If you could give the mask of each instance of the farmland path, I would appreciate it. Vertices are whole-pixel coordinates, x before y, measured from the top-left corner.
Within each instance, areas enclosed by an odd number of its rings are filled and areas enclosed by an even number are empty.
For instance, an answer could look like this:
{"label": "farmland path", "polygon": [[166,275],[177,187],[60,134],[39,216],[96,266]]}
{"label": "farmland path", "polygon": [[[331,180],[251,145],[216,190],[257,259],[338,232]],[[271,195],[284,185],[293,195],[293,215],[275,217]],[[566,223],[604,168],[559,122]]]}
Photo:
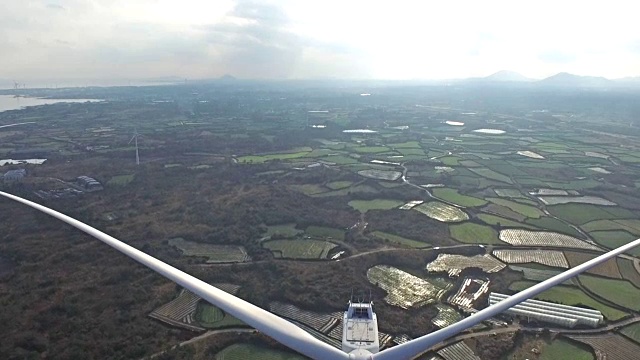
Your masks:
{"label": "farmland path", "polygon": [[256,333],[257,330],[250,328],[230,328],[226,329],[211,330],[190,339],[182,342],[173,346],[168,350],[166,350],[156,353],[142,359],[152,359],[161,356],[167,352],[167,351],[176,349],[176,348],[185,346],[199,341],[218,334],[229,333]]}

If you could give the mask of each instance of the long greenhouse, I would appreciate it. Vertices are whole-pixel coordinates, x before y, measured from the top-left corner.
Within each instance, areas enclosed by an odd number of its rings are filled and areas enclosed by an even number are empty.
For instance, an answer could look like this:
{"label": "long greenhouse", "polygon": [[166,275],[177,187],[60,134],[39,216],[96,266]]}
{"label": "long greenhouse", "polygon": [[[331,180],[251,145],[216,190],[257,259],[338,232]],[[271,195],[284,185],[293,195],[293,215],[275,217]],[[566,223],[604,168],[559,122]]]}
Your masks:
{"label": "long greenhouse", "polygon": [[[601,311],[553,303],[539,300],[527,300],[505,311],[508,314],[525,317],[559,325],[565,327],[572,328],[578,325],[585,325],[596,328],[604,320]],[[491,293],[489,296],[489,305],[492,305],[508,298],[508,295],[497,293]]]}

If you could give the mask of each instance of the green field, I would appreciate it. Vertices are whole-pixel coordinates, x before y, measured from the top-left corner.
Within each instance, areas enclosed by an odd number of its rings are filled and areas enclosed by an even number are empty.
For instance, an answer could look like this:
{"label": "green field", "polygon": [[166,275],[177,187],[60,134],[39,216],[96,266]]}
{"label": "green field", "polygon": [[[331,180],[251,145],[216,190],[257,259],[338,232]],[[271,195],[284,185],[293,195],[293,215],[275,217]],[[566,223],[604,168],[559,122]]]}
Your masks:
{"label": "green field", "polygon": [[389,148],[382,146],[363,146],[361,147],[353,147],[352,150],[359,153],[379,153],[384,152],[389,150]]}
{"label": "green field", "polygon": [[638,343],[640,343],[640,323],[636,323],[626,326],[621,329],[620,330],[620,334],[621,333],[634,341]]}
{"label": "green field", "polygon": [[619,280],[586,275],[580,275],[579,279],[582,285],[597,295],[616,304],[635,311],[640,310],[640,302],[637,300],[640,299],[640,290],[634,286],[629,282],[625,280]]}
{"label": "green field", "polygon": [[273,253],[274,257],[300,259],[326,259],[329,251],[338,245],[327,241],[307,239],[298,239],[296,240],[271,240],[263,242],[262,245]]}
{"label": "green field", "polygon": [[207,263],[232,262],[242,262],[250,260],[246,252],[243,247],[230,245],[217,245],[206,243],[187,241],[182,238],[176,238],[168,240],[168,245],[178,248],[186,256],[205,257]]}
{"label": "green field", "polygon": [[430,246],[430,244],[414,240],[409,239],[396,235],[380,231],[375,231],[371,234],[378,238],[402,245],[417,248],[421,248]]}
{"label": "green field", "polygon": [[246,324],[232,316],[224,313],[223,311],[216,307],[207,303],[200,301],[197,306],[195,317],[196,322],[203,327],[209,329],[215,329],[241,326],[246,328]]}
{"label": "green field", "polygon": [[583,238],[583,236],[580,232],[563,222],[554,218],[545,216],[535,219],[527,219],[526,222],[541,229],[543,229],[557,232],[562,233],[579,238]]}
{"label": "green field", "polygon": [[617,230],[624,230],[637,236],[640,236],[640,220],[632,219],[628,219],[626,220],[597,220],[586,223],[581,226],[582,229],[588,232],[596,231]]}
{"label": "green field", "polygon": [[[633,235],[626,231],[620,230],[614,230],[610,231],[593,231],[588,234],[599,244],[603,246],[608,248],[613,249],[626,244],[636,239],[638,237]],[[626,252],[636,256],[640,255],[640,249],[638,247]]]}
{"label": "green field", "polygon": [[354,182],[348,181],[333,181],[335,182],[330,182],[326,184],[326,187],[333,190],[337,190],[350,187],[353,183]]}
{"label": "green field", "polygon": [[358,163],[358,160],[354,158],[346,156],[340,155],[335,155],[333,156],[328,156],[323,159],[324,160],[328,162],[334,163],[338,165],[342,165]]}
{"label": "green field", "polygon": [[134,180],[134,174],[128,174],[124,175],[120,175],[114,176],[107,182],[108,187],[113,185],[116,186],[124,186],[128,184]]}
{"label": "green field", "polygon": [[584,224],[596,220],[608,220],[626,218],[632,219],[637,217],[634,213],[623,208],[611,206],[601,206],[586,204],[562,204],[560,205],[548,206],[547,208],[550,213],[558,217],[568,221],[573,224],[578,225]]}
{"label": "green field", "polygon": [[449,225],[450,236],[459,242],[473,244],[495,244],[504,245],[506,244],[498,239],[498,232],[491,227],[468,222],[461,224],[455,224]]}
{"label": "green field", "polygon": [[[601,303],[592,298],[578,288],[566,286],[557,286],[543,292],[535,297],[536,299],[541,300],[554,302],[576,306],[581,304],[600,311],[609,320],[615,321],[624,317],[628,314],[626,313]],[[527,281],[516,281],[509,286],[509,290],[520,291],[526,289],[538,283],[535,282]],[[604,281],[611,281],[609,278]]]}
{"label": "green field", "polygon": [[262,360],[303,360],[307,358],[297,354],[280,350],[272,349],[248,343],[237,343],[239,344],[234,344],[224,349],[217,354],[215,358],[217,360],[245,360],[249,359]]}
{"label": "green field", "polygon": [[370,210],[387,210],[395,208],[400,206],[404,204],[404,202],[399,200],[383,199],[376,199],[372,200],[355,200],[349,201],[348,205],[362,213],[365,213]]}
{"label": "green field", "polygon": [[485,205],[487,201],[478,198],[465,195],[459,194],[458,190],[449,188],[436,188],[432,191],[434,196],[441,199],[461,206],[468,207],[475,207]]}
{"label": "green field", "polygon": [[531,218],[539,218],[545,215],[543,212],[537,208],[532,206],[523,204],[508,200],[500,198],[486,198],[492,203],[506,207],[526,217]]}
{"label": "green field", "polygon": [[327,189],[317,184],[303,184],[299,185],[290,185],[291,188],[295,190],[303,193],[308,196],[311,196],[327,192]]}
{"label": "green field", "polygon": [[267,227],[266,236],[274,236],[274,235],[286,237],[294,237],[299,234],[303,233],[304,231],[296,228],[296,223],[288,223],[290,224],[271,225]]}
{"label": "green field", "polygon": [[536,227],[525,223],[522,223],[501,217],[494,215],[482,213],[477,215],[479,219],[487,224],[497,226],[498,224],[502,227],[511,228],[522,228],[536,230],[540,230]]}
{"label": "green field", "polygon": [[313,236],[331,238],[341,240],[345,240],[345,234],[344,230],[340,229],[333,228],[320,226],[309,226],[306,230],[306,234]]}
{"label": "green field", "polygon": [[469,168],[469,170],[475,173],[480,176],[493,180],[510,184],[513,184],[512,180],[507,176],[499,173],[487,168]]}
{"label": "green field", "polygon": [[238,162],[243,163],[252,163],[256,164],[274,160],[286,160],[300,158],[307,156],[312,150],[308,151],[305,151],[289,153],[277,153],[261,155],[256,155],[242,156],[237,158]]}
{"label": "green field", "polygon": [[595,359],[594,354],[587,350],[588,348],[586,345],[580,346],[575,343],[563,338],[559,338],[554,340],[552,343],[544,347],[538,359],[541,360],[558,360],[562,359],[581,360],[591,360]]}

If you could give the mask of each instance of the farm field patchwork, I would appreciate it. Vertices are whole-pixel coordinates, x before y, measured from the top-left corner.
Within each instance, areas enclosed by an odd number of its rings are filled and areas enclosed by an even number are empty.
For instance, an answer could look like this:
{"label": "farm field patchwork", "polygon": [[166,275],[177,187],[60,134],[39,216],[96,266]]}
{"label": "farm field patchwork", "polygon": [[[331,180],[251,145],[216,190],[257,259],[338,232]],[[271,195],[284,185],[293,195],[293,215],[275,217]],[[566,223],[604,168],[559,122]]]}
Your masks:
{"label": "farm field patchwork", "polygon": [[353,200],[349,201],[348,205],[361,213],[365,213],[370,210],[387,210],[396,208],[404,204],[404,202],[399,200],[385,199],[375,199],[373,200]]}
{"label": "farm field patchwork", "polygon": [[511,184],[513,184],[513,181],[507,176],[499,173],[487,168],[467,168],[472,172],[473,172],[478,175],[484,177],[488,179],[506,183]]}
{"label": "farm field patchwork", "polygon": [[597,353],[601,354],[599,359],[616,360],[625,360],[637,358],[640,351],[640,345],[639,345],[620,335],[613,333],[607,333],[609,334],[597,335],[566,335],[570,338],[588,345],[594,349]]}
{"label": "farm field patchwork", "polygon": [[577,197],[573,196],[539,196],[538,199],[542,202],[547,205],[553,205],[573,203],[578,203],[598,205],[607,206],[616,206],[617,204],[613,202],[600,197],[592,196],[581,196]]}
{"label": "farm field patchwork", "polygon": [[388,293],[384,300],[388,303],[406,309],[417,307],[437,302],[441,299],[444,294],[452,285],[442,286],[432,281],[425,280],[393,267],[382,265],[378,265],[371,268],[367,271],[367,279],[373,284],[380,287]]}
{"label": "farm field patchwork", "polygon": [[523,204],[509,200],[504,199],[500,198],[486,198],[492,203],[506,207],[528,218],[539,218],[545,215],[543,212],[537,208],[532,206]]}
{"label": "farm field patchwork", "polygon": [[380,231],[375,231],[370,234],[376,237],[385,240],[398,244],[416,248],[421,248],[430,246],[430,244],[410,239],[402,237],[397,235],[384,232]]}
{"label": "farm field patchwork", "polygon": [[304,233],[304,231],[296,228],[296,223],[287,223],[289,224],[271,225],[267,226],[266,236],[275,236],[290,237],[294,237],[300,234]]}
{"label": "farm field patchwork", "polygon": [[341,240],[344,240],[345,236],[344,230],[340,229],[321,226],[316,226],[312,225],[307,228],[305,232],[309,235],[324,238],[329,238]]}
{"label": "farm field patchwork", "polygon": [[502,245],[506,244],[498,239],[498,232],[491,227],[468,222],[460,224],[453,224],[449,225],[450,236],[457,241],[464,243],[475,244],[494,244]]}
{"label": "farm field patchwork", "polygon": [[413,209],[428,216],[429,217],[439,221],[446,222],[458,222],[466,220],[470,217],[463,211],[457,208],[450,205],[435,201],[422,204],[415,207]]}
{"label": "farm field patchwork", "polygon": [[244,248],[240,246],[226,245],[217,245],[205,243],[199,243],[185,240],[182,238],[169,239],[168,244],[177,248],[186,256],[205,257],[207,263],[234,262],[241,262],[250,261],[250,258]]}
{"label": "farm field patchwork", "polygon": [[327,241],[310,239],[296,239],[294,240],[268,240],[262,243],[263,247],[268,249],[275,255],[273,257],[299,259],[326,259],[330,251],[338,245]]}
{"label": "farm field patchwork", "polygon": [[468,207],[475,207],[485,205],[488,201],[478,198],[461,194],[456,189],[446,188],[436,188],[432,190],[434,196],[441,199],[461,206]]}
{"label": "farm field patchwork", "polygon": [[295,353],[264,347],[249,343],[238,343],[229,346],[220,351],[215,358],[217,360],[244,360],[248,359],[263,360],[303,360],[306,358]]}
{"label": "farm field patchwork", "polygon": [[[588,270],[587,269],[587,273],[600,276],[617,279],[622,279],[615,257]],[[575,267],[596,257],[597,255],[590,254],[578,252],[569,251],[565,251],[565,256],[569,263],[570,267]]]}
{"label": "farm field patchwork", "polygon": [[497,226],[501,228],[503,227],[508,228],[522,228],[534,230],[539,230],[538,228],[532,225],[525,223],[518,222],[513,220],[490,214],[481,213],[477,215],[478,219],[489,225]]}
{"label": "farm field patchwork", "polygon": [[558,205],[548,206],[547,209],[550,213],[575,225],[581,225],[592,221],[599,220],[630,219],[633,219],[637,217],[632,211],[619,207],[607,206],[609,207],[587,204],[562,204]]}
{"label": "farm field patchwork", "polygon": [[623,280],[607,279],[589,275],[580,275],[579,278],[580,283],[595,294],[607,300],[631,310],[637,311],[640,310],[640,302],[637,301],[640,297],[640,290],[627,281]]}
{"label": "farm field patchwork", "polygon": [[494,250],[493,255],[504,262],[511,264],[522,264],[534,262],[540,264],[554,267],[567,268],[569,267],[567,259],[562,251],[550,250],[519,250],[515,249],[513,250]]}
{"label": "farm field patchwork", "polygon": [[499,239],[516,246],[549,246],[558,247],[577,248],[599,250],[599,248],[582,240],[566,235],[552,232],[524,230],[518,229],[506,229],[500,231]]}
{"label": "farm field patchwork", "polygon": [[368,170],[361,170],[356,173],[364,177],[381,180],[390,181],[394,181],[400,178],[402,173],[398,171],[384,170],[370,169]]}
{"label": "farm field patchwork", "polygon": [[640,288],[640,274],[634,265],[632,260],[627,259],[617,258],[618,267],[621,274],[622,278],[629,281],[638,288]]}
{"label": "farm field patchwork", "polygon": [[438,257],[426,266],[427,271],[432,272],[448,272],[451,274],[456,274],[465,269],[471,267],[477,267],[488,273],[498,272],[507,266],[489,254],[481,255],[469,256],[450,254],[446,254],[440,253]]}
{"label": "farm field patchwork", "polygon": [[594,355],[589,351],[569,340],[560,338],[554,340],[552,343],[544,347],[538,359],[541,360],[557,360],[561,359],[582,360],[591,360],[595,359]]}

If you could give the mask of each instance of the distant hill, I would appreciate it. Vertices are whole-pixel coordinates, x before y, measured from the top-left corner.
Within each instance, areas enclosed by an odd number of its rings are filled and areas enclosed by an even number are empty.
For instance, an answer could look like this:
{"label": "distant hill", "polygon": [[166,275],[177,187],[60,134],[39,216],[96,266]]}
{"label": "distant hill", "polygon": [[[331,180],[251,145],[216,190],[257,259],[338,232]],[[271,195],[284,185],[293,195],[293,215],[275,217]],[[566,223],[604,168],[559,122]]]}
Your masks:
{"label": "distant hill", "polygon": [[228,82],[235,81],[238,79],[232,75],[226,74],[217,79],[220,81],[224,81]]}
{"label": "distant hill", "polygon": [[537,82],[538,85],[546,86],[567,87],[606,87],[614,85],[614,81],[602,77],[588,76],[581,76],[564,72],[562,72],[544,79]]}
{"label": "distant hill", "polygon": [[521,74],[516,72],[506,70],[502,70],[481,79],[486,81],[505,82],[527,82],[532,81],[534,79],[528,78]]}

